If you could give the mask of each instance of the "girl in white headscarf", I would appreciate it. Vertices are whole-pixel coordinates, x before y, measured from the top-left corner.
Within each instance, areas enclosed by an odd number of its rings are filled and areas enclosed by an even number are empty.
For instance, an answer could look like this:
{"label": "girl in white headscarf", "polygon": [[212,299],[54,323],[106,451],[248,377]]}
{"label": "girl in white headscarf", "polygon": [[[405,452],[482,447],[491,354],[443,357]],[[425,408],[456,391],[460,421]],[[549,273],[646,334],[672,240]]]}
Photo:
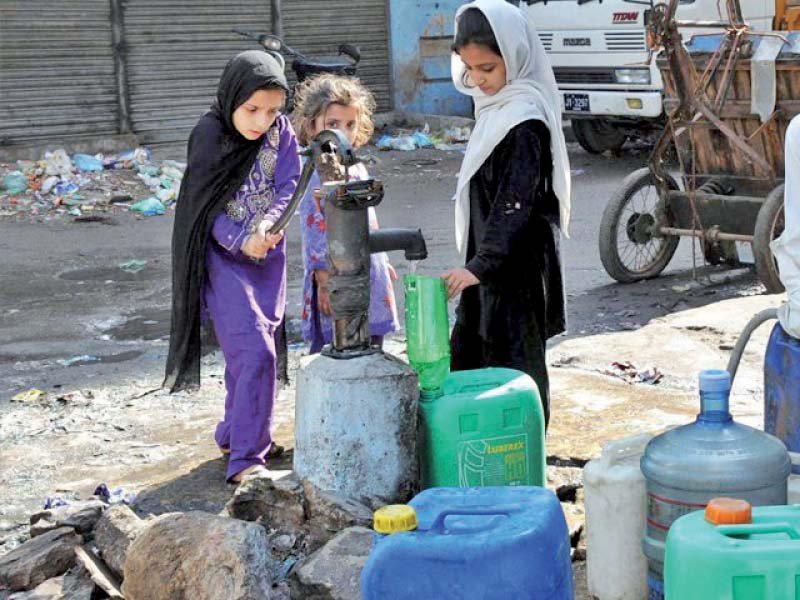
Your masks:
{"label": "girl in white headscarf", "polygon": [[564,331],[566,316],[559,250],[560,230],[567,230],[570,194],[569,163],[561,125],[560,98],[549,61],[534,28],[520,9],[502,0],[477,0],[461,7],[456,16],[452,69],[454,83],[461,92],[474,97],[476,125],[471,136],[459,176],[456,197],[456,242],[466,265],[443,273],[450,297],[461,294],[451,343],[453,371],[503,365],[529,373],[538,384],[547,422],[549,418],[549,386],[545,358],[545,340]]}

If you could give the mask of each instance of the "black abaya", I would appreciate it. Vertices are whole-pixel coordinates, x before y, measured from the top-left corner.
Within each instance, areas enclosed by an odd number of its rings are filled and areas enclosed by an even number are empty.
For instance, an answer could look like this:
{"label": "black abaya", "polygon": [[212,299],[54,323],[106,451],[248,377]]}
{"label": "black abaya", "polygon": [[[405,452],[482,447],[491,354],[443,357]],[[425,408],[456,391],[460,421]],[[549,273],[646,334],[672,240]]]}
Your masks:
{"label": "black abaya", "polygon": [[559,250],[559,206],[550,186],[551,161],[548,129],[542,122],[530,120],[513,127],[470,181],[470,224],[466,267],[482,282],[462,292],[451,343],[453,370],[475,369],[492,366],[513,368],[528,373],[538,384],[547,423],[549,419],[549,383],[545,360],[546,339],[565,331],[566,316]]}

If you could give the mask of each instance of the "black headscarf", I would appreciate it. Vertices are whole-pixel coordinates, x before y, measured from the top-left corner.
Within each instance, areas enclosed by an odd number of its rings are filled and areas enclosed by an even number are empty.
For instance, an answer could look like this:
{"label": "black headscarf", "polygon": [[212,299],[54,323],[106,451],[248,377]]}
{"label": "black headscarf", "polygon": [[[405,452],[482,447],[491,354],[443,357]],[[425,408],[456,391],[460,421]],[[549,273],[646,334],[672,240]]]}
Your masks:
{"label": "black headscarf", "polygon": [[233,112],[259,89],[288,89],[282,59],[261,51],[248,51],[239,54],[226,65],[220,80],[215,102],[194,128],[189,138],[187,166],[177,200],[172,242],[173,267],[171,333],[164,385],[173,392],[199,386],[201,346],[200,303],[205,274],[205,259],[206,247],[214,220],[247,176],[258,154],[262,140],[249,141],[238,133],[233,124]]}

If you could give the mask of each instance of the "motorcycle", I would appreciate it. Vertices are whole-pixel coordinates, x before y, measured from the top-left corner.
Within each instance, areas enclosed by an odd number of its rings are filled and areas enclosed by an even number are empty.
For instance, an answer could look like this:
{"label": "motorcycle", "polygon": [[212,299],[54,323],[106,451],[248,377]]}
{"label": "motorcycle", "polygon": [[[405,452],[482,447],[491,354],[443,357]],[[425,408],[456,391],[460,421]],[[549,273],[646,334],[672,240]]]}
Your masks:
{"label": "motorcycle", "polygon": [[[356,75],[358,65],[361,59],[361,53],[358,47],[351,44],[340,44],[338,48],[339,56],[328,56],[316,58],[310,58],[287,44],[276,35],[247,31],[235,27],[232,32],[255,41],[268,51],[289,57],[292,62],[291,67],[296,77],[297,83],[301,83],[306,79],[322,73],[330,73],[343,76],[352,77]],[[289,98],[287,108],[291,110],[291,98]]]}

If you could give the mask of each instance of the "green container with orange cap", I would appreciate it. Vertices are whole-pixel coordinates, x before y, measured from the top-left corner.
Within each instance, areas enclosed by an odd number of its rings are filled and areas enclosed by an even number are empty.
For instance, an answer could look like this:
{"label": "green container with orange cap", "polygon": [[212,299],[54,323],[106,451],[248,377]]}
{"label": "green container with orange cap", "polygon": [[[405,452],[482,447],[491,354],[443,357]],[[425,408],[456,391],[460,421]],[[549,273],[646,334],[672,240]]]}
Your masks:
{"label": "green container with orange cap", "polygon": [[664,572],[666,600],[800,600],[800,506],[753,507],[743,499],[717,498],[708,503],[705,511],[697,511],[679,518],[672,526],[667,537]]}

